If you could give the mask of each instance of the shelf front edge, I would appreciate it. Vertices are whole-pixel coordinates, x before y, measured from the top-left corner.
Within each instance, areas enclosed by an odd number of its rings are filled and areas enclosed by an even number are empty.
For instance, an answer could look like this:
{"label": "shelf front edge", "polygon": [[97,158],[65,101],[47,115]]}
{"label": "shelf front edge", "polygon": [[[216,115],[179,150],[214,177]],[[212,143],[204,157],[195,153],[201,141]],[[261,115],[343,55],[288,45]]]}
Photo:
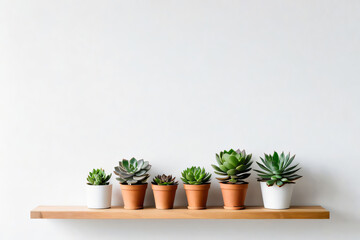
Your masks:
{"label": "shelf front edge", "polygon": [[167,210],[158,210],[154,208],[147,208],[139,210],[126,210],[121,207],[113,207],[109,209],[89,209],[84,206],[39,206],[32,210],[30,214],[30,218],[35,219],[329,219],[331,215],[329,211],[320,206],[298,206],[283,210],[275,210],[265,209],[262,207],[248,207],[243,210],[226,210],[221,207],[210,207],[204,210],[189,210],[185,208],[178,208]]}

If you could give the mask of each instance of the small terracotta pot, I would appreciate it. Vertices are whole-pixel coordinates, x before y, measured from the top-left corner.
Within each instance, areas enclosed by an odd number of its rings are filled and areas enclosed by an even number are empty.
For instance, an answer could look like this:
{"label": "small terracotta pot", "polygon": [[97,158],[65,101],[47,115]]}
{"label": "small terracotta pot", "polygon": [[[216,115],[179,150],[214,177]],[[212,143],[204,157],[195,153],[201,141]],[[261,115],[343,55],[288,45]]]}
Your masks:
{"label": "small terracotta pot", "polygon": [[195,210],[206,209],[206,205],[208,194],[209,189],[211,184],[192,185],[188,184],[184,184],[184,190],[185,188],[188,204],[188,209]]}
{"label": "small terracotta pot", "polygon": [[234,184],[220,183],[220,185],[224,202],[224,208],[226,209],[235,210],[244,209],[245,207],[244,203],[248,187],[248,184]]}
{"label": "small terracotta pot", "polygon": [[152,184],[153,193],[154,193],[155,204],[157,209],[172,209],[173,207],[176,192],[177,188],[177,185],[156,185]]}
{"label": "small terracotta pot", "polygon": [[121,189],[124,202],[124,209],[128,209],[133,210],[138,209],[142,209],[145,196],[146,190],[148,184],[146,183],[147,184],[136,185],[132,185],[120,184]]}

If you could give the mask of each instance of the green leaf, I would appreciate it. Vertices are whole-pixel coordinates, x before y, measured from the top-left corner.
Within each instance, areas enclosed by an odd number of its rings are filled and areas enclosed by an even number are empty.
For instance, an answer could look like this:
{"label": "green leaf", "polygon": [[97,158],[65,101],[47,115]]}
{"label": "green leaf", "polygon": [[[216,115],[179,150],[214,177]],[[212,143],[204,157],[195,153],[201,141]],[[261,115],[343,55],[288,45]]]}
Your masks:
{"label": "green leaf", "polygon": [[233,169],[236,167],[234,166],[230,163],[227,161],[225,161],[223,165],[224,166],[228,169],[231,170],[229,169]]}
{"label": "green leaf", "polygon": [[145,169],[141,170],[135,173],[135,176],[140,176],[144,175],[147,171],[148,170],[143,170]]}
{"label": "green leaf", "polygon": [[264,178],[270,178],[274,175],[266,175],[258,174],[259,177]]}
{"label": "green leaf", "polygon": [[137,162],[138,161],[134,158],[131,158],[130,161],[130,165],[134,167],[135,167],[135,165]]}
{"label": "green leaf", "polygon": [[115,179],[121,182],[119,183],[123,183],[127,181],[126,180],[122,178],[117,178]]}
{"label": "green leaf", "polygon": [[281,180],[277,180],[276,183],[276,185],[280,187],[284,185],[284,184]]}
{"label": "green leaf", "polygon": [[229,160],[230,154],[226,153],[224,153],[222,157],[223,162],[226,161],[228,161]]}
{"label": "green leaf", "polygon": [[229,182],[233,184],[234,184],[238,181],[235,179],[231,179],[227,182]]}
{"label": "green leaf", "polygon": [[286,176],[291,175],[295,173],[302,168],[297,168],[299,169],[296,169],[292,171],[285,172],[281,175]]}
{"label": "green leaf", "polygon": [[244,156],[240,156],[239,160],[239,164],[237,165],[245,165],[246,163],[246,158]]}
{"label": "green leaf", "polygon": [[271,172],[276,175],[281,174],[281,172],[277,170],[275,170]]}
{"label": "green leaf", "polygon": [[190,180],[190,181],[194,181],[195,179],[193,175],[189,173],[187,173],[186,176],[186,178]]}
{"label": "green leaf", "polygon": [[290,156],[290,151],[286,156],[285,163],[285,165],[288,160],[289,160]]}
{"label": "green leaf", "polygon": [[[266,174],[264,175],[270,174],[259,170],[254,169],[254,171],[255,171],[261,174]],[[272,174],[271,173],[271,175],[272,175]]]}
{"label": "green leaf", "polygon": [[255,163],[257,163],[259,167],[268,172],[272,171],[271,170],[265,167],[265,166],[258,162]]}
{"label": "green leaf", "polygon": [[243,156],[246,156],[246,152],[244,148],[241,152],[242,157]]}
{"label": "green leaf", "polygon": [[275,182],[275,180],[269,180],[265,183],[269,186],[273,186],[273,185]]}
{"label": "green leaf", "polygon": [[208,183],[209,182],[212,175],[211,174],[207,175],[203,180],[203,183]]}
{"label": "green leaf", "polygon": [[268,170],[269,171],[273,170],[272,169],[270,165],[269,165],[267,161],[260,157],[261,160]]}
{"label": "green leaf", "polygon": [[213,164],[210,165],[217,171],[222,172],[222,170],[217,166]]}
{"label": "green leaf", "polygon": [[224,172],[228,172],[226,171],[230,170],[223,165],[219,165],[219,168]]}
{"label": "green leaf", "polygon": [[144,162],[144,161],[145,160],[141,159],[136,163],[138,163],[137,168],[138,170],[139,168],[139,170],[143,168]]}
{"label": "green leaf", "polygon": [[219,175],[226,176],[227,176],[227,173],[222,172],[214,171],[214,173]]}
{"label": "green leaf", "polygon": [[149,164],[145,167],[142,168],[148,171],[149,169],[150,171],[151,165],[150,166]]}
{"label": "green leaf", "polygon": [[295,155],[291,157],[288,162],[284,165],[284,169],[285,169],[289,166],[290,166],[294,159],[296,155]]}
{"label": "green leaf", "polygon": [[286,169],[283,170],[287,172],[292,170],[296,168],[299,164],[297,164],[293,166]]}
{"label": "green leaf", "polygon": [[279,157],[277,152],[275,150],[273,156],[273,161],[274,165],[276,168],[277,170],[279,167]]}
{"label": "green leaf", "polygon": [[303,176],[296,175],[292,175],[294,176],[286,177],[290,180],[293,181],[298,179],[302,177]]}
{"label": "green leaf", "polygon": [[253,163],[251,160],[250,162],[249,162],[245,165],[245,169],[246,169],[250,168]]}
{"label": "green leaf", "polygon": [[128,180],[126,180],[126,183],[130,185],[135,184],[139,181],[132,179]]}
{"label": "green leaf", "polygon": [[216,160],[218,164],[218,165],[222,165],[222,162],[219,155],[217,153],[216,155]]}
{"label": "green leaf", "polygon": [[141,176],[134,176],[133,179],[139,181],[141,181],[148,177],[147,175],[143,175]]}
{"label": "green leaf", "polygon": [[109,175],[105,178],[105,182],[109,181],[112,175],[111,173],[110,175]]}
{"label": "green leaf", "polygon": [[285,159],[285,155],[283,151],[280,156],[280,164],[279,168],[282,169],[284,165],[285,161],[284,163]]}
{"label": "green leaf", "polygon": [[232,166],[233,164],[233,168],[235,168],[239,163],[236,157],[235,156],[230,156],[229,159],[228,163],[229,162]]}
{"label": "green leaf", "polygon": [[146,169],[149,165],[150,166],[148,161],[144,161],[144,163],[142,167],[142,169]]}
{"label": "green leaf", "polygon": [[236,166],[236,170],[240,172],[246,169],[246,165],[241,165],[237,167]]}
{"label": "green leaf", "polygon": [[225,176],[227,177],[220,177],[216,178],[216,179],[221,181],[230,179],[230,176]]}
{"label": "green leaf", "polygon": [[188,182],[186,178],[181,177],[180,179],[186,184],[188,184]]}
{"label": "green leaf", "polygon": [[129,172],[130,171],[129,166],[129,161],[125,159],[123,159],[122,164],[123,167]]}
{"label": "green leaf", "polygon": [[250,154],[246,156],[244,164],[248,164],[252,157],[252,154]]}
{"label": "green leaf", "polygon": [[231,169],[227,171],[227,174],[230,175],[234,175],[238,173],[238,171],[234,169]]}

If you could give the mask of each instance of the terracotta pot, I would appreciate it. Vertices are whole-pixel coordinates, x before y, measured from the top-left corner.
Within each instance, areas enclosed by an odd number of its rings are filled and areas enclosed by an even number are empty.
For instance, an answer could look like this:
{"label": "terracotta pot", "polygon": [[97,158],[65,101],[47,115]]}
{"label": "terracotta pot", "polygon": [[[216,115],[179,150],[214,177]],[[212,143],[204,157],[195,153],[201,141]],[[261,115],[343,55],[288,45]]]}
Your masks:
{"label": "terracotta pot", "polygon": [[211,184],[192,185],[188,184],[184,184],[184,190],[185,188],[188,204],[188,209],[195,210],[206,209],[206,205],[208,194],[209,189]]}
{"label": "terracotta pot", "polygon": [[124,202],[124,209],[128,209],[133,210],[138,209],[142,209],[145,196],[146,190],[148,184],[146,183],[147,184],[135,185],[130,185],[120,184],[121,189]]}
{"label": "terracotta pot", "polygon": [[154,193],[155,204],[157,209],[172,209],[173,207],[176,192],[177,188],[177,185],[156,185],[152,184],[153,193]]}
{"label": "terracotta pot", "polygon": [[224,208],[227,209],[235,210],[244,209],[245,207],[244,203],[248,187],[248,184],[234,184],[220,183],[220,185],[224,202]]}

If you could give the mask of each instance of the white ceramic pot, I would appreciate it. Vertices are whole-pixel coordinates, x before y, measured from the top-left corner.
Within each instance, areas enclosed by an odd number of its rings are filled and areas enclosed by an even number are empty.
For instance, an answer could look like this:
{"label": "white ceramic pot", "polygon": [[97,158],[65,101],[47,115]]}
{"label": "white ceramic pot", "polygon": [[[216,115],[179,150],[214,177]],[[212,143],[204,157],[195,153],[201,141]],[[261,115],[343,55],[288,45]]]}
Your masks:
{"label": "white ceramic pot", "polygon": [[106,208],[110,208],[111,206],[112,185],[87,185],[87,204],[88,208],[95,208],[99,209]]}
{"label": "white ceramic pot", "polygon": [[291,200],[293,189],[295,184],[285,184],[281,187],[278,187],[278,186],[274,184],[273,186],[267,186],[266,182],[260,182],[262,195],[263,199],[264,207],[270,209],[286,209],[290,207]]}

